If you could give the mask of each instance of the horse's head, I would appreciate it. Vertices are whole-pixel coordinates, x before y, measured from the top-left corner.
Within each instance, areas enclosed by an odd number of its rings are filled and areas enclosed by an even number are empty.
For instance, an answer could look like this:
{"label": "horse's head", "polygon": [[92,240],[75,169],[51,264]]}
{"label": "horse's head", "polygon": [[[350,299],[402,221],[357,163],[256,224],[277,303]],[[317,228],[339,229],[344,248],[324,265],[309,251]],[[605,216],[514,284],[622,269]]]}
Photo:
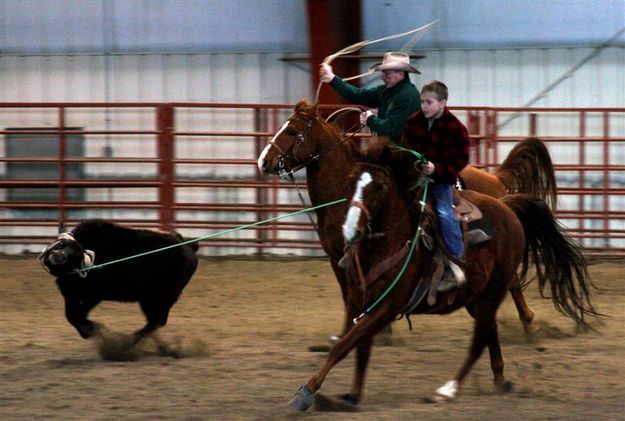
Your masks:
{"label": "horse's head", "polygon": [[313,134],[316,125],[324,121],[319,116],[316,105],[309,104],[306,100],[302,100],[296,106],[293,113],[267,145],[258,159],[258,166],[263,174],[284,174],[297,171],[310,163],[318,152],[317,144],[318,140]]}
{"label": "horse's head", "polygon": [[416,197],[414,193],[410,193],[422,176],[418,163],[415,156],[390,144],[378,143],[370,145],[364,156],[364,161],[357,163],[352,172],[350,178],[354,188],[354,192],[343,228],[344,241],[349,244],[354,243],[362,239],[366,232],[374,229],[376,218],[387,211],[392,212],[396,210],[398,201],[407,203]]}
{"label": "horse's head", "polygon": [[395,187],[395,179],[389,165],[391,161],[391,150],[387,145],[378,143],[370,146],[364,156],[364,161],[357,163],[350,176],[351,182],[354,186],[354,191],[343,227],[343,233],[344,239],[347,244],[358,242],[371,227],[374,219],[384,207],[389,194]]}
{"label": "horse's head", "polygon": [[[43,250],[38,257],[43,267],[51,274],[57,277],[67,274],[77,269],[82,269],[92,266],[96,255],[93,251],[84,249],[76,240],[71,233],[62,232],[55,241]],[[80,276],[85,277],[87,272],[77,272]]]}

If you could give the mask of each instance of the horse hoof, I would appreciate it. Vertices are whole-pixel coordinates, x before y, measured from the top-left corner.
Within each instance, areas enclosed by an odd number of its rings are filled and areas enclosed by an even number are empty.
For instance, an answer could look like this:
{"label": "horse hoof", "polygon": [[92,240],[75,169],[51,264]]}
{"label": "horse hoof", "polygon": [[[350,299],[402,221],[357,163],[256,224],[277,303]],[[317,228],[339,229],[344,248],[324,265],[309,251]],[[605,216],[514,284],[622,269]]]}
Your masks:
{"label": "horse hoof", "polygon": [[448,403],[454,400],[452,397],[436,393],[435,393],[431,396],[423,398],[423,401],[426,403],[441,404]]}
{"label": "horse hoof", "polygon": [[314,410],[318,412],[353,412],[357,411],[357,406],[353,403],[342,398],[348,394],[339,396],[337,400],[329,398],[322,394],[316,393],[314,401]]}
{"label": "horse hoof", "polygon": [[314,394],[305,386],[301,386],[290,401],[288,405],[291,408],[300,411],[306,411],[312,404],[314,400]]}
{"label": "horse hoof", "polygon": [[337,335],[333,335],[328,338],[328,342],[332,345],[336,344],[341,338],[342,337]]}
{"label": "horse hoof", "polygon": [[444,385],[440,387],[435,391],[433,396],[424,399],[426,403],[446,403],[454,400],[457,394],[459,387],[459,383],[455,380],[451,380]]}
{"label": "horse hoof", "polygon": [[312,345],[308,347],[308,351],[311,352],[319,352],[317,353],[329,352],[332,346],[324,344],[320,344],[318,345]]}
{"label": "horse hoof", "polygon": [[358,404],[360,399],[356,396],[350,393],[346,393],[346,394],[339,395],[338,397],[341,401],[354,406]]}
{"label": "horse hoof", "polygon": [[537,323],[531,322],[527,324],[523,324],[526,342],[529,344],[534,344],[538,343],[541,329],[540,325]]}
{"label": "horse hoof", "polygon": [[502,384],[496,385],[497,391],[503,393],[508,393],[512,391],[513,389],[513,383],[510,381],[504,381]]}

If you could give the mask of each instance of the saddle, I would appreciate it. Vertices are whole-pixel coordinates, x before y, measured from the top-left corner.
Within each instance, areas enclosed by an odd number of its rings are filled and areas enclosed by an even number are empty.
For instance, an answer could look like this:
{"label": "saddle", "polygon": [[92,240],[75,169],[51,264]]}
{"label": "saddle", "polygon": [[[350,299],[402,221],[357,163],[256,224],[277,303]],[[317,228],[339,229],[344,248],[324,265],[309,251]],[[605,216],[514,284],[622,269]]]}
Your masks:
{"label": "saddle", "polygon": [[[410,314],[427,296],[427,304],[433,306],[436,302],[437,292],[437,285],[441,280],[448,258],[434,240],[433,221],[429,220],[423,231],[422,241],[425,247],[434,252],[432,260],[432,270],[429,276],[422,278],[417,285],[405,309],[405,314]],[[466,250],[469,246],[480,244],[492,239],[493,229],[491,221],[483,215],[482,211],[473,203],[459,195],[457,191],[454,191],[454,201],[455,219],[461,222],[463,236]],[[457,295],[457,291],[452,291],[446,300],[450,305]]]}
{"label": "saddle", "polygon": [[493,234],[493,228],[489,219],[484,217],[482,211],[473,203],[457,194],[454,199],[455,205],[455,218],[462,223],[462,229],[465,242],[465,246],[468,246],[482,243],[491,239]]}
{"label": "saddle", "polygon": [[[455,219],[461,222],[463,236],[465,245],[465,249],[470,246],[482,243],[491,239],[493,234],[493,229],[492,224],[488,218],[485,218],[482,212],[475,204],[464,198],[454,191],[454,201]],[[434,235],[432,231],[433,222],[428,219],[424,227],[422,239],[423,243],[430,251],[434,251],[435,247]]]}

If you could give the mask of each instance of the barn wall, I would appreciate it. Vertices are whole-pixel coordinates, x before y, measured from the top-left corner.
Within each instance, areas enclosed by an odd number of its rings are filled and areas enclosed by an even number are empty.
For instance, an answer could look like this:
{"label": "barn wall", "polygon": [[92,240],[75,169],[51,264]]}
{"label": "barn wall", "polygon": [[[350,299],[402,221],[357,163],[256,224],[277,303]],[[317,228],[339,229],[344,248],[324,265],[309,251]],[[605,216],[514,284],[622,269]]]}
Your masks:
{"label": "barn wall", "polygon": [[[128,102],[153,101],[255,103],[293,103],[303,97],[314,96],[307,68],[297,61],[282,61],[283,57],[300,56],[304,53],[218,53],[202,54],[148,54],[0,55],[0,102],[30,102],[85,101]],[[461,50],[424,50],[425,58],[415,63],[424,74],[412,78],[415,84],[420,85],[434,78],[444,80],[450,87],[450,105],[475,106],[523,106],[546,87],[594,52],[591,48],[529,48],[525,49]],[[625,103],[625,47],[610,47],[603,50],[533,105],[543,107],[623,107]],[[68,112],[67,125],[93,129],[118,130],[151,130],[155,128],[154,110],[83,110]],[[188,109],[177,112],[176,123],[180,130],[199,131],[230,131],[253,130],[253,115],[250,111],[234,110],[221,111]],[[227,158],[254,158],[253,144],[235,138],[215,139],[187,139],[177,138],[178,157]],[[145,136],[111,145],[103,136],[89,136],[86,151],[88,156],[155,156],[155,137]],[[0,127],[54,127],[57,123],[56,112],[48,110],[20,110],[0,109]],[[181,191],[183,202],[254,202],[253,191],[224,189],[200,191]],[[538,119],[538,134],[548,136],[576,136],[580,133],[577,115],[563,114],[559,117]],[[89,164],[86,169],[88,176],[105,177],[137,174],[150,175],[156,172],[156,165],[118,167],[111,164]],[[185,178],[224,178],[249,177],[253,168],[203,167],[183,168]],[[99,190],[90,193],[89,200],[155,200],[155,191],[136,191],[110,192]],[[567,145],[550,145],[555,164],[578,163],[578,150]],[[527,115],[512,120],[500,129],[500,135],[524,137],[529,131]],[[588,117],[586,135],[602,136],[602,116],[597,114]],[[625,144],[619,141],[611,149],[611,161],[616,164],[625,161]],[[602,148],[598,145],[587,148],[587,162],[602,162]],[[612,119],[610,136],[624,136],[625,119]],[[197,214],[185,215],[185,219],[232,218],[232,215]],[[575,174],[558,174],[559,185],[576,185]],[[284,192],[279,203],[299,203],[293,192]],[[579,208],[577,198],[564,198],[563,208]],[[613,198],[609,208],[618,209],[625,207],[625,198]],[[611,174],[615,186],[625,185],[625,174]],[[600,183],[601,174],[588,174],[588,185]],[[119,217],[119,212],[108,211],[95,215],[84,216]],[[500,145],[499,160],[506,156],[511,145]],[[246,250],[224,248],[210,253],[238,253]],[[587,209],[600,208],[602,204],[588,198]],[[147,212],[137,211],[128,218],[149,218]],[[1,251],[16,253],[22,251],[18,245]],[[312,234],[293,232],[292,236],[309,238]],[[189,236],[204,235],[200,232],[187,232]],[[0,142],[0,154],[4,155],[4,145]],[[4,166],[0,166],[0,176],[4,175]],[[234,236],[246,236],[250,233],[242,232]]]}
{"label": "barn wall", "polygon": [[[180,101],[270,103],[292,103],[303,97],[315,95],[310,85],[308,67],[299,62],[280,60],[305,53],[209,53],[199,54],[26,55],[0,55],[0,101]],[[545,88],[562,77],[596,51],[590,47],[563,48],[485,49],[471,50],[420,50],[426,57],[415,63],[423,74],[412,79],[419,86],[432,79],[444,80],[450,88],[450,103],[458,105],[495,106],[523,106]],[[625,46],[605,48],[560,83],[533,106],[612,107],[625,105]],[[365,68],[372,63],[362,63]]]}

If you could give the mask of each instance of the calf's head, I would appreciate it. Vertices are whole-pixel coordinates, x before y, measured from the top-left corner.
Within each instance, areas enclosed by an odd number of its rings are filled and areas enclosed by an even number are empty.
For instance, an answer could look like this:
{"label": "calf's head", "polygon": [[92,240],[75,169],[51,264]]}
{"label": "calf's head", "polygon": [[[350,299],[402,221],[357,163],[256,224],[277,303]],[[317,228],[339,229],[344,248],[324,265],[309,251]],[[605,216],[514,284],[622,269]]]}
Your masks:
{"label": "calf's head", "polygon": [[[57,277],[68,274],[77,269],[83,269],[92,266],[96,255],[93,251],[85,249],[78,243],[70,233],[61,233],[56,240],[42,251],[38,257],[42,265],[48,272]],[[88,272],[76,272],[82,277],[86,276]]]}

